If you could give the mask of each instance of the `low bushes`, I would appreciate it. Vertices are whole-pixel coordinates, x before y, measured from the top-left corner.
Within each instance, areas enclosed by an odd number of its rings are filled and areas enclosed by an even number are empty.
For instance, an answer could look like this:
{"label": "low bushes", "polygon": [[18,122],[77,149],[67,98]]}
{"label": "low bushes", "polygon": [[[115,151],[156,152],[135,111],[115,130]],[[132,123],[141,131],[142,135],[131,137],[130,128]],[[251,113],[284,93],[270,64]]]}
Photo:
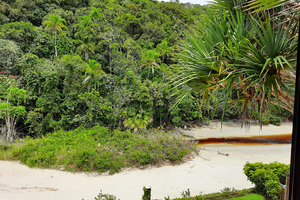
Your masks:
{"label": "low bushes", "polygon": [[31,167],[56,168],[63,168],[69,171],[95,171],[104,172],[108,171],[112,174],[119,171],[122,167],[137,166],[148,164],[155,164],[167,160],[174,162],[178,162],[187,154],[196,148],[191,142],[183,141],[178,138],[173,137],[169,134],[159,132],[151,133],[147,135],[139,135],[131,133],[128,131],[120,131],[116,130],[111,132],[105,127],[96,126],[90,129],[79,128],[72,131],[59,131],[37,139],[27,138],[7,147],[0,147],[0,159],[19,159],[23,163]]}
{"label": "low bushes", "polygon": [[279,185],[279,183],[285,184],[286,175],[289,173],[289,165],[283,164],[276,162],[275,162],[268,164],[264,164],[260,162],[252,163],[247,162],[243,169],[248,179],[249,180],[256,185],[256,189],[263,192],[273,199],[278,199],[277,196],[281,188]]}

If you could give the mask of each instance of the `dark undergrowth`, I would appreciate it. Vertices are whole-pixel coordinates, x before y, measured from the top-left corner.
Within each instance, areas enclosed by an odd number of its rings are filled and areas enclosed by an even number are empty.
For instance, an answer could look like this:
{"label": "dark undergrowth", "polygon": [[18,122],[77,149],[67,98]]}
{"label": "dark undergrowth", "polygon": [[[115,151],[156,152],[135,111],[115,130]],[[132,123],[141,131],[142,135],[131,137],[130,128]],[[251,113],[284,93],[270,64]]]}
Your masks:
{"label": "dark undergrowth", "polygon": [[41,138],[32,139],[28,137],[18,141],[11,145],[0,145],[0,159],[5,160],[19,160],[30,167],[49,168],[60,169],[62,168],[68,171],[93,171],[114,173],[125,167],[135,167],[144,166],[148,164],[158,164],[167,161],[174,163],[180,162],[185,156],[195,150],[195,144],[189,141],[185,141],[163,132],[153,132],[141,135],[132,133],[128,131],[121,131],[115,130],[111,132],[107,127],[96,126],[90,129],[79,128],[72,131],[60,131],[49,134]]}

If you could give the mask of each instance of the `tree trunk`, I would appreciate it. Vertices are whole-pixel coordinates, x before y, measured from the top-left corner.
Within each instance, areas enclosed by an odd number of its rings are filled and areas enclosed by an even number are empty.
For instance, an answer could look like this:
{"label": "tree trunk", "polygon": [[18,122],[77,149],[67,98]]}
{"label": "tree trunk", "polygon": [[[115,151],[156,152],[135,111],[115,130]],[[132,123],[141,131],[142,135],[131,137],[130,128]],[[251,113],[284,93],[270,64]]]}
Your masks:
{"label": "tree trunk", "polygon": [[56,30],[54,31],[55,35],[55,54],[57,58],[57,43],[56,39],[57,31]]}
{"label": "tree trunk", "polygon": [[15,138],[16,133],[15,130],[15,121],[14,117],[10,116],[8,116],[5,118],[6,124],[7,125],[5,125],[3,133],[5,134],[6,140],[6,141],[11,142],[13,142]]}

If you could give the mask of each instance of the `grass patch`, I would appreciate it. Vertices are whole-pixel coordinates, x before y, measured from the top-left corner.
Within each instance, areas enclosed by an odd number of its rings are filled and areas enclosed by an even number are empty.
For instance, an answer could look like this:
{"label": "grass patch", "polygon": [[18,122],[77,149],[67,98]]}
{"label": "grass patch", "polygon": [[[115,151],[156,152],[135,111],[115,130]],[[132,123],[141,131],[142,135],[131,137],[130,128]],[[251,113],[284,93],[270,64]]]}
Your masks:
{"label": "grass patch", "polygon": [[232,198],[227,200],[262,200],[266,199],[261,195],[255,194],[250,194],[246,195],[242,197]]}
{"label": "grass patch", "polygon": [[[215,193],[207,194],[201,194],[194,197],[190,197],[190,193],[189,188],[187,191],[183,191],[181,194],[182,198],[176,198],[173,200],[225,200],[239,198],[250,195],[252,195],[257,192],[256,191],[254,188],[239,190],[235,190],[234,188],[225,187],[224,189],[219,192]],[[263,198],[262,199],[262,200],[265,198],[261,195],[255,194],[255,196],[257,195]],[[169,197],[165,198],[165,200],[171,200]],[[249,199],[244,199],[247,200],[251,200]],[[257,200],[260,200],[261,199],[257,199]],[[255,200],[256,200],[256,199],[252,199]]]}
{"label": "grass patch", "polygon": [[18,140],[15,144],[9,145],[0,145],[0,159],[9,160],[19,160],[30,167],[49,168],[59,169],[62,168],[69,171],[89,171],[108,172],[111,174],[118,172],[121,168],[134,166],[136,167],[148,164],[156,164],[168,160],[174,163],[181,161],[183,157],[195,149],[195,145],[189,141],[184,141],[169,134],[158,132],[150,133],[147,135],[140,135],[131,133],[128,131],[120,131],[116,130],[111,132],[105,127],[96,126],[90,129],[79,128],[72,131],[60,131],[49,134],[41,138],[33,139],[28,137],[22,140]]}

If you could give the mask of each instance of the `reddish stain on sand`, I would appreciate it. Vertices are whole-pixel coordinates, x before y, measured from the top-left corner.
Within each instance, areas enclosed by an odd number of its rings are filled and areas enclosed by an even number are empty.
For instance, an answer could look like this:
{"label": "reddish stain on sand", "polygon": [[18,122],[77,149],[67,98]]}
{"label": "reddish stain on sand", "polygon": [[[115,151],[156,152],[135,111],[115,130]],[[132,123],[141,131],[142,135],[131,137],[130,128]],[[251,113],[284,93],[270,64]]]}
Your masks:
{"label": "reddish stain on sand", "polygon": [[212,145],[221,144],[241,145],[263,145],[282,144],[290,144],[292,140],[292,134],[284,134],[280,135],[265,135],[259,136],[239,137],[232,137],[214,138],[196,139],[197,142],[198,140],[198,145],[203,145],[214,144]]}

